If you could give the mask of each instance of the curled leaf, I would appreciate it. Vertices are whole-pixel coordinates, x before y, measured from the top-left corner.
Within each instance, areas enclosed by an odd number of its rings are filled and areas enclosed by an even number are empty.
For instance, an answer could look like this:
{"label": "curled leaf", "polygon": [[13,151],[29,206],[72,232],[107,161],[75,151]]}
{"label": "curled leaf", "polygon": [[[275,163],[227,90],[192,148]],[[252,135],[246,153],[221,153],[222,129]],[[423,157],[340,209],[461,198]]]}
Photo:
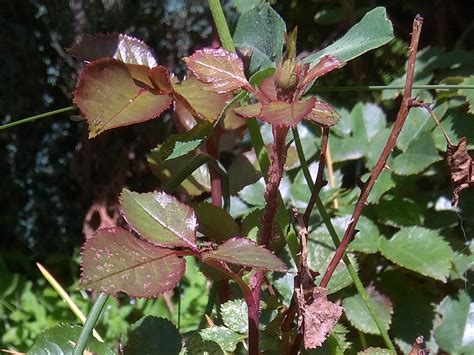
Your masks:
{"label": "curled leaf", "polygon": [[126,64],[114,59],[108,58],[95,61],[86,66],[82,71],[74,95],[74,102],[80,109],[85,116],[89,125],[89,139],[110,129],[142,122],[152,119],[158,116],[171,105],[173,99],[168,95],[161,95],[154,90],[145,88],[141,85],[137,85]]}
{"label": "curled leaf", "polygon": [[82,269],[81,286],[99,292],[104,292],[111,295],[115,295],[119,292],[124,292],[133,297],[154,297],[175,287],[185,272],[185,262],[183,258],[178,258],[173,250],[159,248],[145,241],[137,239],[129,232],[120,228],[110,228],[97,231],[93,236],[86,241],[83,247],[81,265]]}
{"label": "curled leaf", "polygon": [[151,68],[156,66],[157,62],[153,51],[145,43],[138,39],[124,34],[113,33],[111,34],[106,34],[86,35],[80,40],[75,43],[68,51],[71,55],[86,61],[93,61],[100,58],[108,57],[113,58],[125,63],[144,65]]}
{"label": "curled leaf", "polygon": [[457,206],[459,199],[459,193],[464,190],[474,186],[474,163],[467,150],[467,137],[462,137],[457,145],[453,145],[448,142],[447,153],[446,160],[451,173],[451,181],[453,190],[452,201],[451,200],[452,206]]}
{"label": "curled leaf", "polygon": [[192,56],[183,58],[188,67],[199,80],[210,84],[210,90],[219,93],[225,93],[250,85],[245,77],[243,64],[240,58],[234,53],[225,50],[221,48],[217,49],[205,48],[195,52]]}
{"label": "curled leaf", "polygon": [[320,100],[316,100],[314,106],[309,114],[306,118],[307,119],[315,122],[321,126],[326,127],[330,127],[338,123],[340,117],[336,110],[332,106],[325,102]]}

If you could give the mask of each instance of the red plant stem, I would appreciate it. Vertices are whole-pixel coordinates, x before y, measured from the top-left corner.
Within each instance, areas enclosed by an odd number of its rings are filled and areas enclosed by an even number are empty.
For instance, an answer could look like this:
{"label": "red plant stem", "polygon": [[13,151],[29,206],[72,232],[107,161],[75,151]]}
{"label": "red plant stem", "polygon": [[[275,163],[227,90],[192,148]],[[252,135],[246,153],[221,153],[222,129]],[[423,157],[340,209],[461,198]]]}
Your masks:
{"label": "red plant stem", "polygon": [[311,196],[303,216],[304,225],[307,229],[310,216],[318,195],[325,184],[323,178],[324,170],[326,163],[326,155],[328,142],[329,132],[329,127],[322,127],[322,139],[321,146],[320,157],[318,165],[318,170],[315,183],[313,189]]}
{"label": "red plant stem", "polygon": [[[273,235],[273,230],[278,204],[278,190],[283,174],[287,153],[287,148],[285,141],[289,128],[286,126],[273,126],[273,131],[274,141],[272,145],[271,157],[271,163],[268,173],[268,180],[264,195],[266,205],[262,220],[262,224],[260,232],[259,244],[268,247]],[[252,276],[251,283],[254,305],[248,305],[249,313],[249,355],[259,354],[259,331],[258,333],[259,317],[260,293],[264,277],[264,272],[257,272]],[[250,333],[252,326],[256,327],[255,333]]]}
{"label": "red plant stem", "polygon": [[385,167],[388,159],[394,147],[411,107],[411,97],[414,74],[416,56],[420,35],[423,19],[419,14],[414,18],[410,48],[410,54],[408,64],[406,81],[403,98],[396,120],[386,144],[376,164],[367,181],[362,187],[361,192],[350,221],[345,231],[343,238],[327,268],[320,285],[322,287],[326,287],[355,233],[355,228],[372,188],[381,172]]}

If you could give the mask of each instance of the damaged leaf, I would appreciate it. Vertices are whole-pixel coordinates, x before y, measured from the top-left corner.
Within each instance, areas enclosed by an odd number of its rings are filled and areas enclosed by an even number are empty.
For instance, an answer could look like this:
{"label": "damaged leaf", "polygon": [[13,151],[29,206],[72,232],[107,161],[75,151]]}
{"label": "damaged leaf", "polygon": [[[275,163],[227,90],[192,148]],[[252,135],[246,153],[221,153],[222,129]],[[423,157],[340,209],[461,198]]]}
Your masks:
{"label": "damaged leaf", "polygon": [[467,150],[467,137],[462,137],[457,145],[453,145],[448,142],[446,160],[451,173],[451,181],[453,190],[451,202],[452,206],[457,206],[459,199],[459,193],[464,190],[474,186],[474,163]]}

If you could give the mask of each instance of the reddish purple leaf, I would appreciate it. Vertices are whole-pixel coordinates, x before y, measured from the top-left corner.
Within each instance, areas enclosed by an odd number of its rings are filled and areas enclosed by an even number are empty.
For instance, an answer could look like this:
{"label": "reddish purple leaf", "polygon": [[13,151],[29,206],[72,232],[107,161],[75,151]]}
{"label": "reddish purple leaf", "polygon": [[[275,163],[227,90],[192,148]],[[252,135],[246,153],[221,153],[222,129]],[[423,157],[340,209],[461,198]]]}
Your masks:
{"label": "reddish purple leaf", "polygon": [[271,101],[277,101],[277,88],[276,88],[274,76],[273,75],[269,77],[265,79],[264,79],[259,88],[260,92],[267,98]]}
{"label": "reddish purple leaf", "polygon": [[154,53],[144,42],[128,35],[114,33],[112,34],[106,34],[86,35],[72,46],[68,51],[72,55],[86,61],[93,61],[101,58],[108,57],[116,59],[125,63],[134,64],[145,65],[151,68],[157,65]]}
{"label": "reddish purple leaf", "polygon": [[184,274],[185,268],[185,262],[183,258],[178,258],[173,250],[159,248],[145,241],[139,240],[126,230],[117,227],[115,228],[101,229],[85,242],[82,251],[82,258],[81,265],[82,269],[81,286],[94,291],[115,295],[119,292],[124,292],[133,297],[155,297],[175,287]]}
{"label": "reddish purple leaf", "polygon": [[173,90],[170,78],[170,74],[169,72],[165,67],[161,66],[156,66],[150,70],[148,74],[153,84],[164,93],[167,94],[171,93]]}
{"label": "reddish purple leaf", "polygon": [[324,127],[330,127],[338,123],[340,116],[333,107],[329,104],[325,102],[320,100],[316,100],[315,104],[309,115],[305,118],[308,120],[311,120]]}
{"label": "reddish purple leaf", "polygon": [[234,109],[233,112],[240,116],[244,118],[250,118],[259,117],[262,109],[262,104],[260,103],[254,103],[256,104],[252,104],[244,106],[239,107]]}
{"label": "reddish purple leaf", "polygon": [[217,49],[205,48],[195,52],[192,56],[183,58],[189,68],[199,80],[210,84],[210,90],[219,93],[226,93],[243,87],[249,85],[244,73],[243,64],[240,58],[234,53],[225,50],[221,48]]}
{"label": "reddish purple leaf", "polygon": [[87,65],[82,71],[74,95],[74,102],[80,109],[87,119],[89,126],[89,139],[103,132],[110,129],[142,122],[155,118],[171,105],[173,99],[168,95],[159,95],[153,90],[149,90],[136,84],[128,69],[126,64],[114,59],[107,58],[98,60]]}
{"label": "reddish purple leaf", "polygon": [[259,118],[271,124],[276,125],[292,126],[293,127],[308,115],[311,111],[315,104],[316,100],[313,96],[307,100],[296,101],[291,103],[282,101],[274,101],[263,105]]}
{"label": "reddish purple leaf", "polygon": [[268,249],[265,248],[246,238],[237,237],[229,240],[220,245],[218,249],[203,254],[203,260],[216,260],[244,266],[265,270],[280,271],[286,271],[287,267],[285,263],[276,256]]}
{"label": "reddish purple leaf", "polygon": [[299,90],[303,93],[306,88],[307,84],[308,85],[318,78],[325,75],[333,70],[341,67],[345,65],[345,63],[340,61],[335,57],[331,55],[327,55],[322,57],[318,63],[309,70],[304,79],[299,86],[301,89]]}
{"label": "reddish purple leaf", "polygon": [[123,215],[125,219],[135,231],[148,241],[156,245],[176,247],[187,247],[192,249],[196,249],[195,239],[196,235],[197,223],[196,217],[193,209],[186,205],[181,203],[172,196],[163,192],[143,193],[142,194],[123,189],[120,198],[120,202]]}
{"label": "reddish purple leaf", "polygon": [[209,91],[210,85],[199,81],[195,76],[191,76],[177,84],[173,85],[175,99],[184,105],[195,117],[212,122],[216,121],[219,116],[230,99],[232,95],[229,93],[223,93],[221,94]]}

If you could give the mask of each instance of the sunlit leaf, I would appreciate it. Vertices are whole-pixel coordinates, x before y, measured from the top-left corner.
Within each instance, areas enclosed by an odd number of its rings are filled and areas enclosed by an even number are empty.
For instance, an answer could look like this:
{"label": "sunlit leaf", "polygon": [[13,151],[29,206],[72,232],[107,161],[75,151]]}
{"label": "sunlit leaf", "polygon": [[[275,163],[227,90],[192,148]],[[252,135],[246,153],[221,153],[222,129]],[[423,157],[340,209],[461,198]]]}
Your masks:
{"label": "sunlit leaf", "polygon": [[207,202],[203,202],[192,205],[196,215],[198,223],[198,231],[200,232],[210,239],[216,241],[222,241],[239,234],[239,227],[235,221],[225,210]]}
{"label": "sunlit leaf", "polygon": [[322,56],[330,54],[336,57],[341,61],[346,62],[361,55],[366,52],[381,46],[387,43],[394,38],[392,25],[387,16],[385,8],[381,7],[377,7],[368,13],[341,38],[331,45],[305,58],[304,62],[311,63],[317,63]]}
{"label": "sunlit leaf", "polygon": [[197,224],[196,217],[193,210],[170,195],[163,192],[138,193],[123,189],[119,199],[124,217],[131,227],[144,238],[152,243],[159,245],[178,246],[196,248],[195,239]]}
{"label": "sunlit leaf", "polygon": [[421,172],[435,162],[441,160],[433,141],[433,139],[430,132],[427,131],[420,134],[417,138],[410,143],[405,152],[400,154],[394,158],[390,166],[396,175],[413,175]]}
{"label": "sunlit leaf", "polygon": [[445,282],[450,270],[453,252],[448,243],[435,231],[416,226],[412,227],[403,228],[398,232],[389,240],[382,238],[380,248],[382,254],[393,262],[399,265],[429,277]]}
{"label": "sunlit leaf", "polygon": [[243,87],[249,85],[243,70],[243,64],[241,60],[235,53],[229,52],[221,48],[217,49],[205,48],[195,52],[192,56],[183,58],[188,67],[199,80],[210,84],[210,89],[215,92],[220,93],[226,93]]}
{"label": "sunlit leaf", "polygon": [[182,83],[173,84],[173,88],[175,92],[175,99],[181,101],[189,111],[199,118],[213,123],[218,117],[228,102],[231,98],[231,93],[225,93],[221,94],[209,91],[210,85],[199,81],[195,76],[191,76],[180,82]]}
{"label": "sunlit leaf", "polygon": [[457,296],[446,296],[436,309],[442,318],[439,324],[435,329],[435,337],[440,347],[445,351],[451,354],[466,354],[474,352],[474,302],[465,290],[460,290]]}
{"label": "sunlit leaf", "polygon": [[282,53],[284,41],[284,35],[286,31],[286,27],[285,23],[282,19],[269,4],[264,3],[242,14],[239,18],[233,38],[236,47],[250,51],[251,55],[250,70],[251,74],[261,68],[271,67],[276,65],[274,63],[280,59]]}
{"label": "sunlit leaf", "polygon": [[224,323],[227,327],[235,332],[242,334],[247,334],[248,330],[247,305],[245,304],[244,300],[240,299],[235,299],[237,300],[229,301],[221,305],[221,313],[222,319]]}
{"label": "sunlit leaf", "polygon": [[296,101],[291,103],[282,101],[275,101],[262,105],[262,109],[259,118],[273,125],[277,125],[294,126],[298,123],[310,113],[315,104],[316,100],[313,96],[306,100]]}
{"label": "sunlit leaf", "polygon": [[203,260],[213,260],[222,261],[234,264],[266,270],[279,271],[287,271],[287,265],[277,257],[268,249],[246,238],[233,238],[220,245],[217,249],[203,254]]}
{"label": "sunlit leaf", "polygon": [[218,344],[224,351],[229,352],[233,352],[236,348],[237,344],[245,339],[246,337],[245,335],[241,335],[227,328],[219,326],[215,326],[213,327],[207,328],[200,331],[200,334],[203,340],[212,341]]}
{"label": "sunlit leaf", "polygon": [[[342,305],[343,305],[346,315],[350,323],[356,328],[364,333],[373,334],[380,334],[378,328],[362,298],[359,294],[355,294],[355,295],[344,298]],[[367,288],[367,292],[369,300],[374,308],[378,318],[386,331],[388,330],[391,323],[391,316],[393,313],[393,308],[392,303],[389,298],[378,291],[372,286]]]}
{"label": "sunlit leaf", "polygon": [[170,320],[149,315],[132,324],[127,334],[127,341],[124,346],[123,353],[128,355],[151,354],[165,354],[176,355],[180,352],[182,345],[182,338],[179,332]]}
{"label": "sunlit leaf", "polygon": [[335,69],[342,67],[345,63],[341,61],[331,54],[327,54],[320,58],[320,59],[308,72],[304,78],[300,85],[304,90],[306,86],[318,78],[325,75]]}
{"label": "sunlit leaf", "polygon": [[85,35],[67,51],[72,55],[86,61],[93,61],[100,58],[107,57],[113,58],[121,61],[125,63],[134,64],[145,65],[151,68],[156,66],[157,62],[153,51],[145,43],[138,39],[124,34],[113,33],[111,34],[105,34]]}
{"label": "sunlit leaf", "polygon": [[124,292],[133,297],[155,297],[175,287],[185,272],[185,260],[177,257],[174,251],[157,247],[145,241],[140,240],[127,231],[118,227],[99,230],[83,244],[81,265],[82,269],[81,286],[99,292],[104,292],[111,295],[115,295],[119,292]]}
{"label": "sunlit leaf", "polygon": [[74,95],[74,102],[84,114],[89,124],[89,138],[94,137],[103,132],[110,129],[142,122],[152,119],[158,116],[171,105],[172,99],[167,95],[161,95],[154,91],[137,85],[134,81],[128,69],[126,64],[114,59],[101,59],[87,65],[81,73]]}

